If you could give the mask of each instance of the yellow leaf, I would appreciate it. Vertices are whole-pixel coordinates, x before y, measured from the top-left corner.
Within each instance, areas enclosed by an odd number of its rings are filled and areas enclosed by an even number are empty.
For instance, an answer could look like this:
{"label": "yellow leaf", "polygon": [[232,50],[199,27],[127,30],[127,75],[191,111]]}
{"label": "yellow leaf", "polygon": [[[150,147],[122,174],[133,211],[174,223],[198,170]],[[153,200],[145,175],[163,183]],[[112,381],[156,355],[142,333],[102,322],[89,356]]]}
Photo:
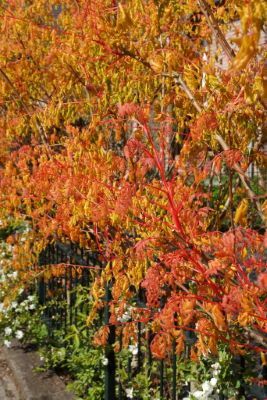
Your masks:
{"label": "yellow leaf", "polygon": [[198,74],[199,73],[198,68],[191,65],[185,65],[184,70],[184,79],[190,89],[194,90],[198,88],[199,85]]}
{"label": "yellow leaf", "polygon": [[176,52],[172,50],[167,50],[165,54],[166,63],[167,63],[169,70],[176,70],[178,66],[178,58]]}
{"label": "yellow leaf", "polygon": [[262,211],[265,218],[267,221],[267,201],[266,199],[262,205]]}
{"label": "yellow leaf", "polygon": [[254,33],[250,33],[243,36],[241,45],[233,63],[233,68],[237,70],[239,70],[245,67],[249,62],[251,58],[255,55],[257,51],[257,47],[260,35],[260,32],[256,31]]}
{"label": "yellow leaf", "polygon": [[247,312],[245,312],[241,314],[238,317],[238,321],[241,326],[246,326],[251,322],[251,318]]}
{"label": "yellow leaf", "polygon": [[248,254],[247,249],[248,248],[243,248],[242,253],[242,257],[245,258],[246,258],[247,254]]}
{"label": "yellow leaf", "polygon": [[240,203],[236,211],[234,219],[235,224],[239,224],[245,226],[247,223],[247,217],[248,205],[248,201],[247,199],[243,199]]}
{"label": "yellow leaf", "polygon": [[248,64],[252,57],[256,55],[262,27],[265,21],[267,11],[266,2],[258,0],[252,0],[249,2],[247,2],[240,12],[241,26],[242,24],[243,35],[240,40],[240,48],[234,60],[233,64],[233,68],[237,70],[244,68]]}
{"label": "yellow leaf", "polygon": [[163,69],[163,60],[162,56],[158,54],[159,55],[155,55],[149,59],[149,62],[152,69],[157,73],[161,73]]}
{"label": "yellow leaf", "polygon": [[117,28],[122,29],[124,29],[132,25],[133,23],[133,22],[129,13],[122,5],[123,4],[119,3],[118,8],[117,27]]}

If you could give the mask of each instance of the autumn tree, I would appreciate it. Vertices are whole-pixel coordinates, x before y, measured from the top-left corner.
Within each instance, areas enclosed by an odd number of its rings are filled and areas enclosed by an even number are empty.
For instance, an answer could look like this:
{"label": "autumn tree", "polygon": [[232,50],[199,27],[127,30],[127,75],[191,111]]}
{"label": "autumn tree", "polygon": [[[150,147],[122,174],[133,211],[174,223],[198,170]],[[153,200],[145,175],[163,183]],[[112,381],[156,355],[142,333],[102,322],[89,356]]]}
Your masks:
{"label": "autumn tree", "polygon": [[[25,220],[31,227],[26,244],[17,240],[13,265],[25,277],[29,272],[29,266],[48,242],[68,240],[99,251],[104,268],[92,285],[95,307],[88,319],[89,324],[102,306],[105,286],[112,285],[112,294],[110,323],[123,332],[125,345],[135,335],[133,322],[120,323],[121,316],[130,306],[131,320],[149,323],[154,336],[150,347],[157,358],[166,358],[174,340],[178,355],[183,352],[187,330],[194,332],[196,340],[192,350],[192,358],[216,353],[219,343],[227,343],[234,353],[242,354],[250,349],[264,351],[266,324],[266,297],[267,275],[264,257],[266,212],[264,169],[266,165],[263,149],[266,138],[265,112],[266,106],[266,90],[264,52],[261,39],[266,13],[264,1],[172,1],[132,0],[119,2],[103,0],[53,2],[15,0],[1,4],[1,24],[0,89],[1,219]],[[142,291],[147,307],[140,309],[135,302],[136,294]],[[107,327],[96,338],[96,343],[105,343]],[[253,168],[257,173],[255,178],[248,172]]]}

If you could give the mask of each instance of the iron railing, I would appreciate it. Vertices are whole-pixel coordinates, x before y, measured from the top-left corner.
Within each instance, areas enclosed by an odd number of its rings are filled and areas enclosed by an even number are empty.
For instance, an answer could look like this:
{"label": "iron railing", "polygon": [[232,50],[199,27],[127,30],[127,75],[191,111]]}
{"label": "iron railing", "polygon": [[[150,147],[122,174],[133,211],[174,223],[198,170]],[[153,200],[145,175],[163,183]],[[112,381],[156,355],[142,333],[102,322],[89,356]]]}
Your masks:
{"label": "iron railing", "polygon": [[[65,329],[66,334],[69,326],[77,322],[76,289],[79,285],[88,289],[93,281],[91,269],[95,273],[101,273],[102,266],[97,253],[80,247],[72,243],[67,244],[55,243],[49,245],[39,256],[39,268],[44,271],[38,282],[38,291],[40,304],[45,305],[44,319],[48,328],[49,334],[53,339],[53,333],[57,328]],[[175,343],[173,343],[172,355],[166,360],[156,360],[152,358],[150,347],[153,336],[147,324],[140,322],[135,322],[137,337],[137,354],[130,356],[125,367],[129,383],[141,371],[141,367],[145,365],[153,383],[153,388],[157,385],[161,400],[178,400],[186,396],[190,391],[190,382],[179,387],[178,370],[179,360],[175,352]],[[105,291],[105,304],[104,311],[99,317],[99,327],[103,325],[109,325],[109,333],[108,342],[105,349],[105,356],[108,365],[103,365],[104,373],[104,400],[127,400],[117,369],[121,367],[113,346],[116,341],[122,342],[122,336],[118,337],[117,329],[115,325],[110,324],[110,318],[111,286],[106,286]],[[187,332],[185,356],[189,357],[191,347],[195,339],[193,332]],[[137,299],[138,306],[145,307],[144,294],[141,289]],[[244,360],[242,357],[238,363],[240,372],[244,367]],[[244,393],[246,389],[244,385],[240,390],[240,395]],[[134,397],[135,400],[143,400],[142,398]],[[225,396],[220,396],[220,400],[224,400]],[[165,306],[163,299],[161,307]]]}

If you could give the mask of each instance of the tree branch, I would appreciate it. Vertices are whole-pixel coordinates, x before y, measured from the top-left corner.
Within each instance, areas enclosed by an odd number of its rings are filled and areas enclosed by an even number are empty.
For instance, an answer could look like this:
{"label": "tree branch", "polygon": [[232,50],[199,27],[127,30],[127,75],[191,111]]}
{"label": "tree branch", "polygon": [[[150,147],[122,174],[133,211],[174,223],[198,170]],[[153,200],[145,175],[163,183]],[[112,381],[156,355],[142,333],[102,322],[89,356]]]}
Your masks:
{"label": "tree branch", "polygon": [[[240,164],[234,163],[233,168],[238,174],[243,185],[246,190],[249,197],[251,201],[255,203],[258,213],[263,221],[266,223],[264,215],[261,208],[260,202],[257,200],[256,195],[251,188],[247,181],[247,177],[246,177],[244,172],[239,165]],[[179,73],[173,73],[171,74],[161,74],[164,76],[170,77],[174,79],[175,83],[179,85],[183,90],[191,101],[197,111],[200,113],[204,111],[204,109],[198,102],[193,93],[183,80]],[[217,133],[215,136],[216,139],[223,149],[225,151],[229,150],[229,147],[221,135]]]}
{"label": "tree branch", "polygon": [[235,56],[235,53],[227,41],[219,26],[217,21],[213,13],[209,4],[204,0],[198,0],[198,4],[199,4],[201,10],[205,16],[209,26],[211,30],[215,36],[218,40],[225,53],[230,61],[232,61]]}

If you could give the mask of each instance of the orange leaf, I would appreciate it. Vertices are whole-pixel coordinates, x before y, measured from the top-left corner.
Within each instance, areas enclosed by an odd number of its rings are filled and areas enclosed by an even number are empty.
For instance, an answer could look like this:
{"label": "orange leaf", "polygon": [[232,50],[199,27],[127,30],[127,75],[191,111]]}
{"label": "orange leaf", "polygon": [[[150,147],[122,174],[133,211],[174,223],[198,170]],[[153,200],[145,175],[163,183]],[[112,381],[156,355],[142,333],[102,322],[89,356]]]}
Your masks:
{"label": "orange leaf", "polygon": [[104,326],[100,328],[96,333],[93,340],[93,344],[96,346],[105,346],[107,343],[108,338],[109,334],[110,331],[108,326]]}
{"label": "orange leaf", "polygon": [[217,328],[221,331],[225,331],[227,327],[226,324],[224,316],[218,304],[217,304],[212,307],[212,314],[214,322]]}

